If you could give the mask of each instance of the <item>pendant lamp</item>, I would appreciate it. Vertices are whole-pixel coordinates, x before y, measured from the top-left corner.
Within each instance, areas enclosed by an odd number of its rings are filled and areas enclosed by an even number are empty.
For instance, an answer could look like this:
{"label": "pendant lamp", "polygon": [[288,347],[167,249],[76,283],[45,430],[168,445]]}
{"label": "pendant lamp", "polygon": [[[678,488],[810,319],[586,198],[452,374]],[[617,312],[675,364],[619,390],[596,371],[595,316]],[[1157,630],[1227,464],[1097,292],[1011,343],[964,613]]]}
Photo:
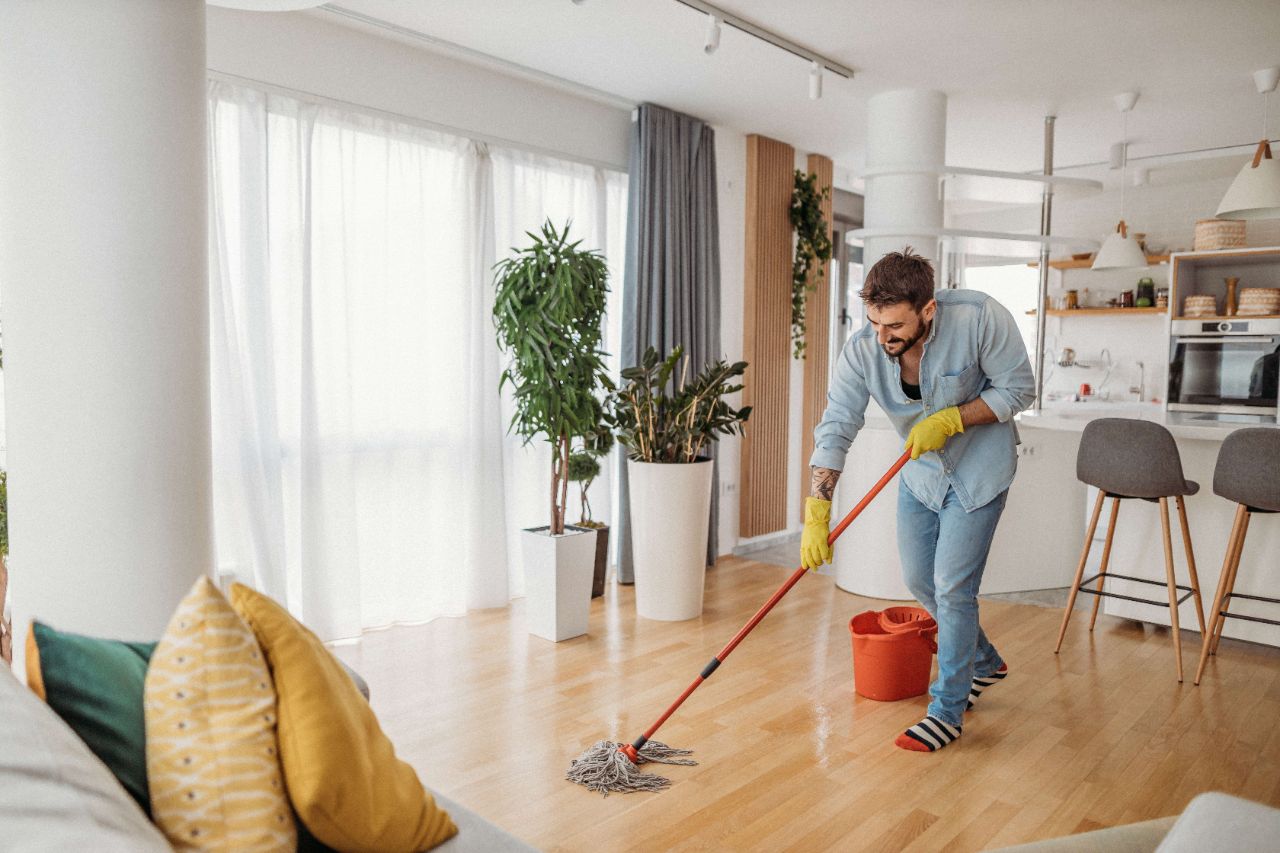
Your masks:
{"label": "pendant lamp", "polygon": [[1094,259],[1091,270],[1109,269],[1142,268],[1148,266],[1145,254],[1135,239],[1129,235],[1127,225],[1124,219],[1124,208],[1127,162],[1127,117],[1139,98],[1138,92],[1130,92],[1117,95],[1114,100],[1123,117],[1123,137],[1120,147],[1121,154],[1120,159],[1121,176],[1120,181],[1120,219],[1115,232],[1108,236]]}
{"label": "pendant lamp", "polygon": [[1258,70],[1254,75],[1255,84],[1259,93],[1263,95],[1263,136],[1251,161],[1246,162],[1232,183],[1217,210],[1216,215],[1222,218],[1247,219],[1280,218],[1280,160],[1274,159],[1267,132],[1267,98],[1280,81],[1280,67]]}

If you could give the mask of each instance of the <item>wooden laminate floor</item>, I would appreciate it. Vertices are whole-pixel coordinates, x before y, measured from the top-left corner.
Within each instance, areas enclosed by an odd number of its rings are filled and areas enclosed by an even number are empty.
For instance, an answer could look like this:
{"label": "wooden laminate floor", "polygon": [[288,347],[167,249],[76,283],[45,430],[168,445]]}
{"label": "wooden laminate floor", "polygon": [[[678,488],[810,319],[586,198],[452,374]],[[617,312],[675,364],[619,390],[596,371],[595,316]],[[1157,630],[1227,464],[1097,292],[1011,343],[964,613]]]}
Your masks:
{"label": "wooden laminate floor", "polygon": [[507,608],[368,634],[359,644],[334,650],[369,680],[374,707],[402,757],[414,765],[427,785],[462,802],[536,847],[549,851],[672,850],[979,850],[1178,813],[1200,791],[1221,790],[1280,806],[1280,650],[1224,640],[1200,687],[1192,686],[1200,635],[1183,632],[1187,683],[1176,683],[1169,630],[1101,615],[1093,635],[1077,613],[1060,656],[1052,654],[1060,610],[984,600],[981,621],[1012,670],[966,718],[962,739],[938,754],[909,753],[891,746],[898,731],[921,718],[928,697],[885,704],[854,695],[848,621],[854,613],[884,605],[837,590],[829,577],[805,578],[656,736],[659,741],[695,749],[698,767],[659,768],[675,782],[666,793],[599,796],[562,780],[568,761],[597,739],[632,740],[664,709],[788,574],[788,570],[734,558],[709,571],[702,619],[676,624],[636,618],[632,588],[614,586],[592,604],[590,635],[555,645],[525,633],[521,600]]}

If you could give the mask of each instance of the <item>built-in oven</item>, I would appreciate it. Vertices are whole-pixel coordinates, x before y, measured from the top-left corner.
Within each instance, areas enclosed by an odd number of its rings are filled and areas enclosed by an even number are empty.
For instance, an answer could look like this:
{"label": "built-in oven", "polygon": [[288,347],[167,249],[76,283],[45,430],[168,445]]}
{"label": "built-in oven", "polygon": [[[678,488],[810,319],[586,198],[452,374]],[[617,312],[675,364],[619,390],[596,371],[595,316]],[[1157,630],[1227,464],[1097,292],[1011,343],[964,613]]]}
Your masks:
{"label": "built-in oven", "polygon": [[1259,319],[1232,318],[1204,320],[1182,319],[1171,323],[1170,365],[1168,376],[1168,409],[1178,411],[1226,413],[1276,416],[1280,386],[1280,319]]}

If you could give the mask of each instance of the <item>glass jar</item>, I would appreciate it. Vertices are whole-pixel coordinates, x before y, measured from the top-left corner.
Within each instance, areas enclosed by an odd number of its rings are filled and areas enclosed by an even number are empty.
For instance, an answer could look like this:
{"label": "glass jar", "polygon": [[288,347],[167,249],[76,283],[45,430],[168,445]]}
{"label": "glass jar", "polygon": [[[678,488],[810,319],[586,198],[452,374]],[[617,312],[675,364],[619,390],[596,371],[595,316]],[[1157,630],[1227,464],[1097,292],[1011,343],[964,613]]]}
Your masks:
{"label": "glass jar", "polygon": [[1138,281],[1136,288],[1136,298],[1134,303],[1136,307],[1152,307],[1155,303],[1155,291],[1153,278],[1145,277]]}

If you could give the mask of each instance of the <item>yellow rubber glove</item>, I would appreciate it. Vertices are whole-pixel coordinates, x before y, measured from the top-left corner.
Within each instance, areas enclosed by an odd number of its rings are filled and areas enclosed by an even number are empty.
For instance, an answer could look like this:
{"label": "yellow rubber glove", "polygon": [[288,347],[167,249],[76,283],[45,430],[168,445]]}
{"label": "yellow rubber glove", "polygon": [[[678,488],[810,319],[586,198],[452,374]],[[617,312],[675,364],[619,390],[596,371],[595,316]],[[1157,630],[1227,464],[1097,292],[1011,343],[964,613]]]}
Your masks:
{"label": "yellow rubber glove", "polygon": [[941,449],[949,437],[964,431],[961,415],[958,407],[949,407],[929,416],[912,427],[904,447],[910,451],[912,460],[917,459],[924,453]]}
{"label": "yellow rubber glove", "polygon": [[832,558],[832,547],[828,542],[830,530],[831,501],[808,497],[805,502],[805,518],[801,546],[801,561],[804,568],[814,570],[824,563],[830,563]]}

